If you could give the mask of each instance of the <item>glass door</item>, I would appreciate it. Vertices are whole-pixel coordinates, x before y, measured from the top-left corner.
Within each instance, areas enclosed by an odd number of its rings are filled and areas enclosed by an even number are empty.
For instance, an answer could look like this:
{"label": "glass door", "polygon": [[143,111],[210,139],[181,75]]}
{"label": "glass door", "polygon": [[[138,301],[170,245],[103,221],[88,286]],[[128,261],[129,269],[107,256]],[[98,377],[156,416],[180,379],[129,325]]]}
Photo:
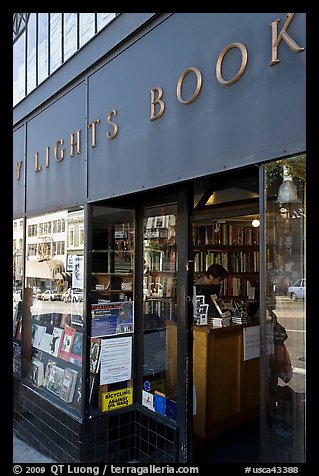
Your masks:
{"label": "glass door", "polygon": [[164,415],[173,421],[177,419],[177,279],[178,266],[177,261],[176,230],[177,204],[145,208],[143,223],[143,314],[144,318],[143,335],[143,379],[142,404],[159,414]]}
{"label": "glass door", "polygon": [[141,402],[143,406],[153,411],[155,415],[166,420],[168,426],[174,427],[176,434],[175,444],[162,448],[157,445],[155,458],[159,461],[171,461],[172,455],[176,454],[176,461],[180,463],[190,462],[191,456],[192,393],[191,348],[191,323],[188,316],[193,316],[190,307],[192,303],[189,290],[190,277],[192,272],[189,259],[190,228],[188,218],[189,196],[187,187],[182,186],[175,192],[162,196],[162,200],[149,202],[145,201],[141,211],[141,229],[139,235],[141,239],[141,262],[143,267],[142,282],[142,308],[143,322],[141,327],[142,345],[141,362],[142,366],[141,391]]}
{"label": "glass door", "polygon": [[262,171],[264,183],[264,226],[263,230],[265,259],[263,263],[263,287],[265,294],[262,308],[263,338],[266,344],[263,357],[262,392],[263,403],[262,428],[263,452],[262,457],[264,462],[293,463],[305,463],[306,437],[305,416],[306,410],[306,153],[291,158],[274,161],[263,166]]}

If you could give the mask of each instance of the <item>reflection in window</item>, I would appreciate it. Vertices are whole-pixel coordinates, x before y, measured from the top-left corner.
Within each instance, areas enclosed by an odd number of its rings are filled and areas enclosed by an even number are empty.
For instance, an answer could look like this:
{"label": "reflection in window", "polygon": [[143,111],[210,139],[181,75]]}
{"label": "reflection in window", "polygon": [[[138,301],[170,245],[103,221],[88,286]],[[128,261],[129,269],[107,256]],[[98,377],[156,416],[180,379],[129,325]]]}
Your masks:
{"label": "reflection in window", "polygon": [[107,412],[128,406],[133,403],[133,369],[134,291],[133,287],[134,271],[135,215],[134,211],[100,206],[94,206],[92,214],[92,250],[91,299],[91,339],[90,362],[90,398],[91,412]]}
{"label": "reflection in window", "polygon": [[143,382],[142,401],[143,405],[176,421],[176,384],[177,362],[176,289],[177,254],[176,245],[176,205],[169,205],[160,207],[144,209],[144,232],[143,251],[144,261],[143,284],[144,338]]}
{"label": "reflection in window", "polygon": [[79,29],[80,47],[81,47],[91,38],[92,38],[95,33],[95,13],[80,13],[79,16]]}
{"label": "reflection in window", "polygon": [[[13,221],[13,268],[12,266],[13,274],[13,372],[20,374],[21,368],[21,335],[22,301],[23,266],[24,253],[23,246],[23,226],[18,226],[19,221],[18,219]],[[24,222],[20,220],[20,225]]]}
{"label": "reflection in window", "polygon": [[97,13],[97,31],[101,30],[104,26],[108,24],[116,15],[115,13]]}
{"label": "reflection in window", "polygon": [[20,100],[24,98],[25,94],[25,31],[15,43],[13,47],[13,105],[16,105]]}
{"label": "reflection in window", "polygon": [[[25,49],[26,45],[26,31],[23,32],[18,40],[14,43],[13,54],[13,106],[26,96],[26,86],[25,81],[27,76],[27,93],[31,92],[35,87],[41,83],[66,60],[74,54],[81,47],[87,43],[92,37],[112,20],[117,13],[63,13],[63,31],[62,28],[62,13],[32,13],[30,14],[24,14],[29,16],[27,31],[28,36],[27,41],[27,73],[25,70],[26,59],[25,58],[26,53]],[[49,70],[49,49],[50,51],[50,73]],[[62,56],[62,39],[63,41],[63,59]],[[50,45],[49,42],[49,26],[50,28]]]}
{"label": "reflection in window", "polygon": [[79,228],[84,226],[84,209],[73,211],[64,210],[40,216],[28,218],[26,225],[30,232],[26,239],[27,256],[25,266],[25,286],[23,290],[23,333],[16,329],[14,343],[22,342],[22,346],[29,361],[29,365],[22,368],[22,375],[28,384],[60,406],[65,406],[81,413],[82,386],[82,352],[85,335],[83,312],[84,250],[84,245],[70,248],[67,242],[69,226],[76,228],[74,224],[75,217]]}
{"label": "reflection in window", "polygon": [[38,85],[48,77],[48,13],[38,13]]}
{"label": "reflection in window", "polygon": [[27,94],[33,90],[36,86],[36,14],[31,12],[27,26]]}
{"label": "reflection in window", "polygon": [[64,13],[64,61],[68,59],[72,54],[76,52],[77,48],[77,13]]}
{"label": "reflection in window", "polygon": [[62,13],[50,13],[50,74],[62,64]]}
{"label": "reflection in window", "polygon": [[294,463],[305,462],[305,409],[306,343],[305,339],[306,323],[305,297],[296,300],[291,293],[291,285],[306,277],[305,257],[306,203],[305,199],[306,187],[306,156],[304,154],[292,158],[273,162],[265,166],[266,217],[265,222],[266,277],[266,332],[268,346],[267,350],[266,407],[266,431],[264,437],[264,460],[271,462]]}

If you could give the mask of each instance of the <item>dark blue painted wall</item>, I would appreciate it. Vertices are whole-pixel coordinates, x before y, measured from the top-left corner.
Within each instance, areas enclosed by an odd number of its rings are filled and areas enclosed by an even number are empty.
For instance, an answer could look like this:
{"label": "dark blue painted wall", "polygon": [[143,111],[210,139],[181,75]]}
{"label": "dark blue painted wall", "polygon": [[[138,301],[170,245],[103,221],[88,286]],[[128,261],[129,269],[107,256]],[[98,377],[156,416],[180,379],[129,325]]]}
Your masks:
{"label": "dark blue painted wall", "polygon": [[[271,22],[280,17],[279,32],[287,19],[284,13],[178,13],[169,17],[99,69],[86,73],[87,87],[83,82],[27,123],[27,196],[26,211],[30,214],[129,193],[273,159],[306,150],[306,123],[305,97],[306,91],[306,52],[293,53],[282,40],[279,49],[280,64],[271,67]],[[217,82],[215,70],[218,56],[225,47],[234,42],[242,42],[248,50],[248,64],[240,80],[227,88]],[[197,68],[202,72],[203,82],[199,97],[190,105],[181,105],[176,98],[177,79],[185,69],[192,66]],[[66,157],[61,164],[52,162],[49,168],[38,173],[34,173],[34,152],[39,151],[44,161],[45,147],[49,145],[53,154],[54,143],[62,137],[66,144]],[[150,122],[150,89],[159,86],[164,90],[165,112],[157,121]],[[306,33],[305,14],[297,13],[287,31],[299,45],[306,48]],[[230,50],[223,63],[223,76],[230,79],[238,70],[241,61],[237,50]],[[69,158],[69,135],[81,128],[82,151],[80,156]],[[119,126],[118,136],[113,140],[107,139],[106,132],[112,130],[107,123],[107,113],[116,108],[118,115],[113,119]],[[190,74],[183,84],[183,97],[188,98],[194,89],[194,79]],[[86,125],[98,118],[101,122],[96,128],[96,147],[91,147],[91,131]],[[86,102],[89,107],[86,119]]]}

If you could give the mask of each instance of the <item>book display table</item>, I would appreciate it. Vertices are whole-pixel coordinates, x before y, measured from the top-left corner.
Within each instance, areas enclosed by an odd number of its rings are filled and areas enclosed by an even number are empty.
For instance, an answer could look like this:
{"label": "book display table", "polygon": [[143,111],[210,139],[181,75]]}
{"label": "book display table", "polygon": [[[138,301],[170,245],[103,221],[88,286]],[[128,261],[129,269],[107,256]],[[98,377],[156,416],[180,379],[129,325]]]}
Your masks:
{"label": "book display table", "polygon": [[253,321],[245,325],[231,325],[226,327],[214,328],[207,326],[193,326],[193,376],[196,394],[196,414],[193,419],[193,433],[203,438],[207,438],[256,417],[259,412],[259,357],[244,360],[244,329],[253,326],[259,326],[259,321]]}

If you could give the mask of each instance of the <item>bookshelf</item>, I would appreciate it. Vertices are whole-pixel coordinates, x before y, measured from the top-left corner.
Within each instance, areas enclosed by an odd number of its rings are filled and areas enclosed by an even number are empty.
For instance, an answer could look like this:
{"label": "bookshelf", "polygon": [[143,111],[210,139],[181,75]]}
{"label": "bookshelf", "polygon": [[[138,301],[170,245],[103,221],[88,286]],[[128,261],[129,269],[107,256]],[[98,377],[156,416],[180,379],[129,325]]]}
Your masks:
{"label": "bookshelf", "polygon": [[204,273],[209,266],[214,263],[218,263],[228,270],[228,277],[223,281],[221,289],[221,297],[230,299],[237,298],[254,300],[254,293],[255,289],[254,284],[259,278],[259,229],[252,226],[250,222],[232,221],[221,223],[217,221],[208,222],[195,224],[193,240],[194,246],[194,272],[195,278]]}
{"label": "bookshelf", "polygon": [[[149,315],[157,315],[160,319],[167,320],[176,320],[176,281],[177,277],[176,266],[176,251],[169,244],[167,240],[156,240],[149,239],[146,243],[144,254],[143,298],[144,302],[144,314]],[[154,249],[155,246],[161,249]]]}
{"label": "bookshelf", "polygon": [[122,224],[108,225],[104,230],[95,229],[93,230],[91,255],[92,259],[91,286],[92,296],[93,300],[100,299],[115,301],[133,300],[133,253],[132,249],[133,237],[133,232],[129,224]]}
{"label": "bookshelf", "polygon": [[92,291],[93,295],[98,295],[104,299],[113,301],[124,300],[133,300],[133,273],[114,273],[92,272]]}

